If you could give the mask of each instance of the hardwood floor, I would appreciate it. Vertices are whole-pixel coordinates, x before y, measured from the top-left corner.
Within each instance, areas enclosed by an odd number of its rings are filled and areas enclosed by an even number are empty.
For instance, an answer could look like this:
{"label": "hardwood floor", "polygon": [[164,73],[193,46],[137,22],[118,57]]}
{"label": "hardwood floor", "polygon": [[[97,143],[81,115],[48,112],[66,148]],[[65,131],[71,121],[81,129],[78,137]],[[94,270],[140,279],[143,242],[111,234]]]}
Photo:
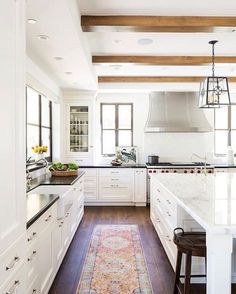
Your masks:
{"label": "hardwood floor", "polygon": [[[92,232],[95,225],[100,224],[137,224],[139,228],[142,243],[154,294],[172,294],[174,277],[174,273],[159,239],[149,217],[149,208],[137,207],[87,207],[85,210],[85,215],[76,233],[67,253],[50,290],[49,294],[75,294],[82,270],[84,262],[89,245]],[[205,287],[200,285],[194,285],[191,289],[191,293],[196,294],[200,294],[205,293]]]}

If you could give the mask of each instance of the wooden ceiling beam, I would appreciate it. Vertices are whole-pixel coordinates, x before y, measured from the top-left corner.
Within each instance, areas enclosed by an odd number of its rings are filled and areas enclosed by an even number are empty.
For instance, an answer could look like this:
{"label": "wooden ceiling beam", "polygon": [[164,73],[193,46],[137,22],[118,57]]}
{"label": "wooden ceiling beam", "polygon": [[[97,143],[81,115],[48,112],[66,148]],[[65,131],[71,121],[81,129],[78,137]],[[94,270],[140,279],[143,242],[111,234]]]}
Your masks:
{"label": "wooden ceiling beam", "polygon": [[227,17],[205,16],[137,16],[131,15],[123,16],[102,16],[82,15],[81,18],[81,22],[82,28],[84,32],[112,32],[116,31],[141,32],[213,32],[217,28],[223,28],[227,29],[236,27],[236,17]]}
{"label": "wooden ceiling beam", "polygon": [[[101,83],[199,83],[206,77],[190,76],[185,77],[175,76],[146,76],[99,76],[98,78],[98,82]],[[230,77],[228,78],[229,82],[236,83],[236,77]]]}
{"label": "wooden ceiling beam", "polygon": [[[212,56],[92,56],[92,60],[93,64],[116,63],[120,64],[121,63],[128,63],[140,65],[160,65],[168,66],[183,65],[181,66],[188,65],[199,65],[208,64],[212,62]],[[236,56],[215,56],[215,63],[236,63]]]}

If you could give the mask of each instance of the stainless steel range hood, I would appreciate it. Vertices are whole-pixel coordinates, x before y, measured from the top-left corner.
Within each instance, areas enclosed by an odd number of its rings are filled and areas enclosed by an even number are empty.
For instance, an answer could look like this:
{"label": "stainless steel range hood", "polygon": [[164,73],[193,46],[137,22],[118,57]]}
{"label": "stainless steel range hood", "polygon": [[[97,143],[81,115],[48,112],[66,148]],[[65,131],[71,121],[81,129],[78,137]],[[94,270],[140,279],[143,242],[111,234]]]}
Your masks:
{"label": "stainless steel range hood", "polygon": [[145,129],[145,132],[211,132],[212,128],[209,123],[202,109],[198,109],[198,93],[194,92],[152,92],[150,95],[149,113]]}

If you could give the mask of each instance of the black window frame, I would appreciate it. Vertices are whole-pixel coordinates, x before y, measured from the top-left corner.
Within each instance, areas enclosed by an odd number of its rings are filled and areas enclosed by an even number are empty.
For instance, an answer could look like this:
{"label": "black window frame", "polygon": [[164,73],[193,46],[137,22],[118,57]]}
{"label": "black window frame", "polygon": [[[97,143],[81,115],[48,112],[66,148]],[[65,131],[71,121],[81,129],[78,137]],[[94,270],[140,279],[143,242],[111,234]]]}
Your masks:
{"label": "black window frame", "polygon": [[214,109],[214,155],[218,157],[226,156],[227,150],[226,153],[216,153],[216,147],[215,132],[218,131],[227,131],[227,146],[231,146],[232,140],[232,131],[236,131],[236,129],[234,128],[232,128],[231,120],[232,116],[232,107],[236,107],[235,105],[231,105],[227,106],[224,107],[227,107],[227,128],[216,128],[216,113],[217,109],[218,108]]}
{"label": "black window frame", "polygon": [[[133,118],[133,103],[101,103],[100,106],[100,116],[101,134],[101,155],[106,156],[113,156],[116,154],[108,154],[103,152],[103,131],[110,130],[115,131],[115,147],[119,147],[119,136],[118,138],[119,131],[126,130],[124,131],[130,130],[131,132],[131,146],[133,146],[133,136],[134,138],[133,132],[134,134],[133,125],[134,125]],[[130,105],[131,107],[131,129],[126,129],[118,128],[119,120],[119,110],[118,110],[120,105]],[[103,113],[102,108],[103,110],[103,105],[114,105],[115,107],[115,128],[109,128],[111,129],[105,128],[103,128]]]}
{"label": "black window frame", "polygon": [[[52,103],[48,98],[49,104],[49,121],[50,125],[49,127],[45,126],[42,125],[42,96],[47,98],[48,97],[44,95],[30,86],[26,86],[25,90],[26,92],[26,134],[26,160],[28,160],[27,147],[27,127],[28,125],[35,126],[39,128],[39,145],[42,145],[42,130],[43,128],[51,130],[50,131],[50,156],[44,158],[49,162],[52,162],[52,145],[53,147],[52,138]],[[27,118],[27,103],[28,99],[27,92],[27,88],[30,88],[36,92],[37,92],[39,99],[39,124],[28,123]]]}

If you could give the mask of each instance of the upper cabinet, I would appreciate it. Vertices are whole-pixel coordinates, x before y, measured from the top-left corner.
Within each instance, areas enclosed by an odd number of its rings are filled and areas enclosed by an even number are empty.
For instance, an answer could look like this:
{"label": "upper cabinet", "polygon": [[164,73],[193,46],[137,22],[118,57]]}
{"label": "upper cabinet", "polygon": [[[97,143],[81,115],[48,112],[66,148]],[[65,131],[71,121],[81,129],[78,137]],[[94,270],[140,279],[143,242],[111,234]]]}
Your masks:
{"label": "upper cabinet", "polygon": [[65,123],[66,140],[65,144],[66,152],[65,156],[67,160],[71,159],[76,162],[80,165],[93,164],[94,148],[93,144],[94,128],[93,129],[94,118],[93,120],[94,112],[93,101],[89,100],[84,100],[80,101],[79,99],[74,102],[65,103],[65,107],[66,125]]}
{"label": "upper cabinet", "polygon": [[[0,158],[2,170],[1,174],[0,187],[1,194],[0,201],[0,260],[2,265],[2,253],[12,245],[26,230],[26,209],[25,180],[26,176],[25,165],[25,78],[24,64],[25,56],[24,23],[24,13],[25,9],[24,5],[24,1],[5,0],[0,2],[0,28],[6,28],[1,30],[2,39],[0,61],[1,66],[0,73],[0,91],[2,99],[0,114],[0,131],[2,139],[0,147]],[[13,260],[17,257],[13,255]]]}

